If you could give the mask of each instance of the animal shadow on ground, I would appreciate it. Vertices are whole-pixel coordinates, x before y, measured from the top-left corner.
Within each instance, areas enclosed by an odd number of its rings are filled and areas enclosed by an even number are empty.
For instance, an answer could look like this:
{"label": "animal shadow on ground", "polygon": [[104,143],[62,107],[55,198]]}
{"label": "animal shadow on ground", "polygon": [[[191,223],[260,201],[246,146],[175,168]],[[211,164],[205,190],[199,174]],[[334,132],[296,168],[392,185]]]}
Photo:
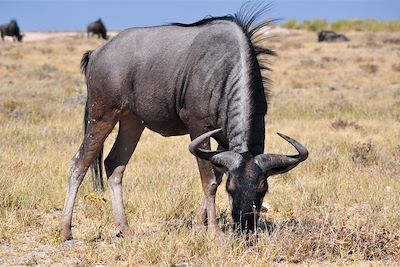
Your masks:
{"label": "animal shadow on ground", "polygon": [[[220,213],[218,217],[219,224],[221,228],[224,233],[236,232],[236,228],[234,224],[230,221],[228,219],[230,215],[226,210]],[[260,218],[258,222],[257,232],[259,233],[263,233],[268,232],[269,235],[272,235],[276,228],[276,224],[273,222],[265,218]]]}
{"label": "animal shadow on ground", "polygon": [[268,232],[269,235],[272,235],[275,231],[277,228],[277,226],[273,221],[262,218],[262,219],[259,220],[258,225],[258,231],[264,232]]}
{"label": "animal shadow on ground", "polygon": [[[194,214],[193,217],[185,218],[166,219],[162,225],[161,228],[168,232],[172,232],[182,228],[191,229],[196,229],[197,225],[193,218],[194,218]],[[236,228],[234,223],[232,223],[230,219],[230,215],[228,211],[224,210],[217,216],[218,223],[222,230],[225,234],[234,233],[236,232]],[[267,233],[271,236],[277,228],[277,225],[272,221],[265,218],[260,218],[258,222],[257,233]]]}

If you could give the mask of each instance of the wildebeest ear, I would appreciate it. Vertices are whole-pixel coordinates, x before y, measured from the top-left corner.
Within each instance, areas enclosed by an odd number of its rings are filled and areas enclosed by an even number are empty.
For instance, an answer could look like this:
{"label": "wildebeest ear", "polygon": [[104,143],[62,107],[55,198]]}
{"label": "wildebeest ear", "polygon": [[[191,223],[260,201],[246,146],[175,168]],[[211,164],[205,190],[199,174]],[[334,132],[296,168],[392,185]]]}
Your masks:
{"label": "wildebeest ear", "polygon": [[255,162],[267,176],[275,175],[287,172],[298,165],[299,163],[303,161],[308,157],[308,153],[307,149],[295,140],[285,135],[278,133],[278,134],[296,148],[299,154],[297,155],[291,155],[269,154],[263,154],[255,156]]}

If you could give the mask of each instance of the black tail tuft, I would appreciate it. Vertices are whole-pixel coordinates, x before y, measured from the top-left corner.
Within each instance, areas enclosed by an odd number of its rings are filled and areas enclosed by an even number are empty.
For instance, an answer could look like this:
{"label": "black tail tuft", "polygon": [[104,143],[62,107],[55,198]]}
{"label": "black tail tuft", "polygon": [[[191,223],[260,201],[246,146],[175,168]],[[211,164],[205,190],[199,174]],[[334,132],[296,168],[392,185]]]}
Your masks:
{"label": "black tail tuft", "polygon": [[103,149],[103,148],[103,145],[99,153],[93,162],[91,166],[91,170],[93,186],[96,191],[104,191],[104,184],[102,170]]}
{"label": "black tail tuft", "polygon": [[82,73],[86,75],[86,73],[90,57],[90,56],[92,52],[93,51],[86,51],[83,55],[82,59],[81,60],[80,66],[81,70]]}
{"label": "black tail tuft", "polygon": [[[99,153],[92,163],[90,168],[91,170],[93,186],[96,191],[104,191],[103,173],[102,170],[103,150],[103,146],[102,146],[99,152]],[[84,133],[86,136],[89,122],[89,110],[88,101],[86,101],[84,117]]]}

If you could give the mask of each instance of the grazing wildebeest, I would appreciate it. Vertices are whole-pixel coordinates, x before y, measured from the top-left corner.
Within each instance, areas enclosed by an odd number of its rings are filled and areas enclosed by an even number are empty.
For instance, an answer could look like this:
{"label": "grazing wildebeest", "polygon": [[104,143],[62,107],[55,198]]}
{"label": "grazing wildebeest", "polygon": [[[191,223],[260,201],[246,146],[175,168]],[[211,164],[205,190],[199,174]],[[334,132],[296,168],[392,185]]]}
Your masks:
{"label": "grazing wildebeest", "polygon": [[349,41],[348,37],[342,34],[337,34],[336,32],[332,31],[320,31],[318,35],[318,41],[321,42],[345,42]]}
{"label": "grazing wildebeest", "polygon": [[[189,134],[192,141],[188,149],[197,157],[204,197],[196,216],[197,223],[207,226],[211,234],[222,234],[216,219],[215,196],[223,174],[227,173],[226,187],[230,200],[234,224],[247,232],[255,229],[261,205],[268,188],[267,180],[269,176],[287,172],[308,157],[308,150],[292,138],[278,134],[296,148],[298,155],[264,154],[265,123],[264,119],[267,109],[262,73],[263,66],[256,56],[274,54],[271,50],[261,47],[256,40],[264,40],[260,29],[269,23],[265,22],[254,25],[254,20],[263,12],[251,9],[243,9],[235,15],[204,19],[192,24],[172,24],[156,27],[126,29],[110,41],[92,51],[85,52],[81,62],[81,68],[86,77],[88,91],[84,117],[85,125],[85,134],[79,150],[72,161],[70,178],[61,223],[61,241],[72,239],[71,224],[74,204],[78,189],[89,166],[93,166],[95,183],[101,188],[101,154],[103,143],[118,121],[119,131],[115,142],[105,161],[105,165],[114,217],[120,235],[129,232],[124,210],[121,184],[125,168],[135,148],[145,127],[164,136],[173,136]],[[217,140],[219,147],[216,151],[210,151],[210,136]]]}
{"label": "grazing wildebeest", "polygon": [[2,41],[4,41],[4,37],[7,36],[11,36],[15,42],[15,39],[19,41],[20,42],[22,42],[23,37],[24,36],[20,34],[20,30],[16,21],[17,20],[12,20],[7,24],[0,25],[1,37]]}
{"label": "grazing wildebeest", "polygon": [[105,26],[100,17],[99,19],[94,22],[90,23],[87,27],[87,38],[89,38],[91,33],[94,34],[98,35],[98,38],[102,37],[102,38],[107,40],[108,39],[106,27]]}

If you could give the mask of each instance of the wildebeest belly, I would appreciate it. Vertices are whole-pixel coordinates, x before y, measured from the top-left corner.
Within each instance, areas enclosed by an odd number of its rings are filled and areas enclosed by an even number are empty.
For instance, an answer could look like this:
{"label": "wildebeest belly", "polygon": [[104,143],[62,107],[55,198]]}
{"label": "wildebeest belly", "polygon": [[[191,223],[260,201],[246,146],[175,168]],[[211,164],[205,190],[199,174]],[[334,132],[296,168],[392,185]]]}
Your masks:
{"label": "wildebeest belly", "polygon": [[183,135],[188,134],[188,131],[183,123],[179,121],[172,121],[174,120],[169,121],[153,120],[149,121],[147,120],[142,121],[144,122],[145,127],[164,136],[172,136]]}
{"label": "wildebeest belly", "polygon": [[146,91],[148,94],[137,97],[134,100],[130,101],[131,105],[130,106],[131,110],[141,119],[146,127],[164,136],[170,136],[183,135],[188,133],[187,128],[184,123],[180,118],[177,112],[174,99],[171,98],[171,96],[164,96],[163,98],[161,94],[157,96],[150,93],[150,91]]}

